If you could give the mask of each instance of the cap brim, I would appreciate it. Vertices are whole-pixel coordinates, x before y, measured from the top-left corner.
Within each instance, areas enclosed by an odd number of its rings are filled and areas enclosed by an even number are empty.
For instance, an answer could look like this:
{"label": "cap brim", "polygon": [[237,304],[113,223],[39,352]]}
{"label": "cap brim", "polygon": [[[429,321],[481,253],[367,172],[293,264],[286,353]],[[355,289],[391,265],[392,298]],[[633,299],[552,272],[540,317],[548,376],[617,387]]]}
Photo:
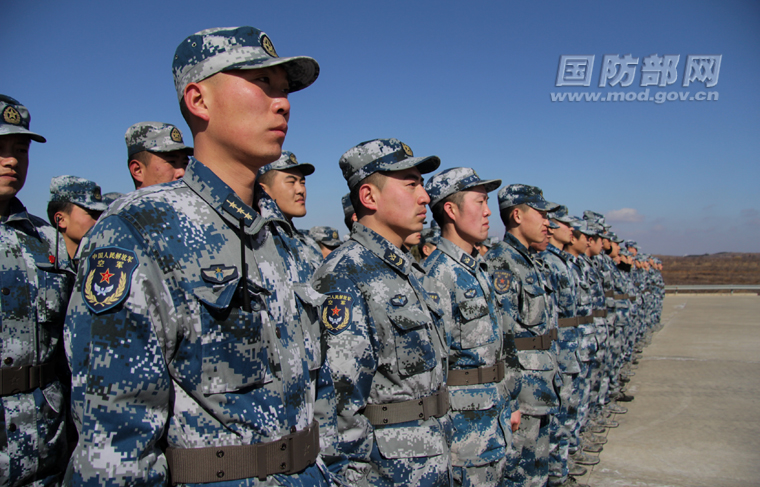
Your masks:
{"label": "cap brim", "polygon": [[559,207],[561,205],[554,203],[549,202],[545,200],[543,203],[539,202],[525,202],[528,206],[535,209],[539,211],[551,211]]}
{"label": "cap brim", "polygon": [[303,163],[292,166],[284,169],[292,169],[297,168],[301,169],[301,172],[303,176],[308,176],[314,173],[315,172],[315,168],[312,164],[306,163]]}
{"label": "cap brim", "polygon": [[411,157],[404,160],[383,165],[382,167],[378,169],[378,172],[393,172],[415,167],[419,170],[421,174],[426,174],[435,171],[440,165],[440,160],[438,156],[430,156],[426,157]]}
{"label": "cap brim", "polygon": [[288,77],[289,87],[288,91],[292,93],[303,89],[313,84],[319,75],[320,71],[319,65],[315,59],[304,56],[297,57],[271,58],[257,63],[248,61],[235,64],[224,69],[221,71],[227,71],[241,69],[256,69],[274,66],[282,66],[285,70]]}
{"label": "cap brim", "polygon": [[0,135],[27,135],[33,140],[40,143],[46,143],[46,138],[38,134],[32,132],[20,126],[5,125],[1,131],[0,130]]}
{"label": "cap brim", "polygon": [[104,202],[91,202],[87,203],[75,202],[71,202],[77,205],[88,210],[94,211],[98,211],[102,212],[108,210],[108,204]]}

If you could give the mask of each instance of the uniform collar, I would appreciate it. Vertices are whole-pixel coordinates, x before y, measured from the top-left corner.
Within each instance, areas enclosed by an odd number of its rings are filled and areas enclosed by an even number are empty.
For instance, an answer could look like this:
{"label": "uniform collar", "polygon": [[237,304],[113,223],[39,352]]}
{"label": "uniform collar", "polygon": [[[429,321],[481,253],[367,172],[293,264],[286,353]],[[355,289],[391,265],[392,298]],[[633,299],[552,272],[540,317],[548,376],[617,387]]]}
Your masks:
{"label": "uniform collar", "polygon": [[357,222],[352,226],[351,238],[359,243],[372,252],[389,265],[406,276],[408,276],[413,266],[424,274],[422,267],[417,264],[410,252],[400,249],[372,230]]}
{"label": "uniform collar", "polygon": [[238,227],[242,219],[245,224],[245,232],[250,235],[258,233],[266,222],[257,211],[242,202],[239,196],[209,168],[201,162],[191,156],[183,178],[184,183],[215,210],[221,217],[231,223],[234,227]]}
{"label": "uniform collar", "polygon": [[39,239],[42,239],[35,225],[25,207],[17,197],[13,197],[9,204],[9,216],[5,219],[5,223],[18,227],[23,227],[26,233],[34,236]]}
{"label": "uniform collar", "polygon": [[505,232],[504,242],[511,246],[521,254],[526,260],[531,260],[531,256],[528,248],[527,248],[514,236],[510,232]]}
{"label": "uniform collar", "polygon": [[447,255],[471,273],[474,274],[478,268],[485,265],[485,263],[477,250],[475,257],[467,253],[454,243],[443,237],[439,241],[438,248],[441,252]]}

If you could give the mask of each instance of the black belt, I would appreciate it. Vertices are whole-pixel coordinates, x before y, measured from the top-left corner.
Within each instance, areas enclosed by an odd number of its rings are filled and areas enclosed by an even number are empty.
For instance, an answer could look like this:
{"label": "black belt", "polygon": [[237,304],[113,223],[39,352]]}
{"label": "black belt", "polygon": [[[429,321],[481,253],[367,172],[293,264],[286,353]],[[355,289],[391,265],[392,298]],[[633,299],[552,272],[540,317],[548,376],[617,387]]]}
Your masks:
{"label": "black belt", "polygon": [[319,427],[315,420],[306,429],[283,437],[279,440],[248,445],[236,445],[196,448],[167,448],[165,453],[173,485],[181,483],[204,483],[237,480],[257,477],[263,481],[268,475],[279,474],[291,474],[299,472],[316,462],[319,451]]}
{"label": "black belt", "polygon": [[38,365],[30,365],[15,367],[5,367],[0,369],[0,396],[7,396],[30,391],[44,386],[57,379],[54,363],[45,363]]}
{"label": "black belt", "polygon": [[449,395],[445,384],[439,391],[434,394],[422,398],[393,403],[367,405],[362,412],[368,419],[373,426],[394,424],[416,420],[426,420],[430,417],[443,417],[449,410]]}
{"label": "black belt", "polygon": [[505,365],[504,361],[500,361],[492,366],[487,366],[471,369],[454,369],[448,371],[447,385],[452,386],[457,386],[481,384],[500,382],[505,376]]}
{"label": "black belt", "polygon": [[515,345],[517,350],[550,350],[552,341],[557,339],[557,330],[556,328],[545,334],[533,337],[519,338],[515,338]]}

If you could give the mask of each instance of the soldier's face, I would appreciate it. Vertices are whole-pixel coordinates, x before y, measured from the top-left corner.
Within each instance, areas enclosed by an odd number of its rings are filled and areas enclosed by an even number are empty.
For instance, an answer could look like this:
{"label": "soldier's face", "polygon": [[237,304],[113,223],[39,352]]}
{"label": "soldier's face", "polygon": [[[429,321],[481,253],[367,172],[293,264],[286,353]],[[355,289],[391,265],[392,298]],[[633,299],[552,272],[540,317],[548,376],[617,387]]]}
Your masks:
{"label": "soldier's face", "polygon": [[150,153],[148,165],[142,167],[144,178],[141,187],[151,186],[151,185],[169,182],[177,180],[183,177],[190,158],[185,151],[172,151],[161,153]]}
{"label": "soldier's face", "polygon": [[411,246],[418,245],[421,241],[421,232],[417,232],[410,234],[404,241],[404,245],[408,248],[413,247]]}
{"label": "soldier's face", "polygon": [[522,211],[523,219],[520,225],[520,229],[523,235],[529,243],[542,243],[548,234],[548,228],[549,222],[546,216],[546,212],[537,210],[529,206],[526,211]]}
{"label": "soldier's face", "polygon": [[7,201],[11,199],[21,190],[24,185],[27,173],[29,161],[29,149],[31,140],[29,136],[18,134],[0,135],[0,201]]}
{"label": "soldier's face", "polygon": [[275,200],[283,214],[288,218],[301,217],[306,216],[306,179],[302,174],[301,170],[297,168],[283,170],[274,170],[272,177],[267,184],[262,184],[262,186],[271,198]]}
{"label": "soldier's face", "polygon": [[377,206],[376,217],[379,222],[404,239],[409,235],[422,230],[426,215],[426,206],[430,200],[424,188],[422,176],[416,167],[403,170],[386,173],[386,180],[381,191],[377,192]]}
{"label": "soldier's face", "polygon": [[455,226],[460,236],[464,240],[473,245],[484,240],[488,237],[489,225],[489,218],[491,212],[488,206],[488,194],[483,186],[478,186],[469,190],[465,191],[460,206],[451,210],[457,212],[457,217],[455,222]]}
{"label": "soldier's face", "polygon": [[71,208],[71,211],[68,216],[68,224],[66,230],[66,236],[75,242],[80,242],[83,237],[92,226],[94,226],[101,212],[91,211],[74,204]]}
{"label": "soldier's face", "polygon": [[209,120],[205,131],[207,136],[214,141],[219,157],[257,169],[279,158],[288,128],[290,105],[287,98],[289,85],[285,70],[279,66],[256,69],[238,70],[218,73],[202,82],[207,88],[204,101],[208,109]]}
{"label": "soldier's face", "polygon": [[552,235],[554,239],[563,244],[569,244],[572,238],[572,230],[570,226],[558,220],[553,221],[560,227],[554,230]]}
{"label": "soldier's face", "polygon": [[588,247],[588,240],[586,234],[581,234],[579,238],[573,238],[572,244],[573,250],[579,254],[585,254]]}

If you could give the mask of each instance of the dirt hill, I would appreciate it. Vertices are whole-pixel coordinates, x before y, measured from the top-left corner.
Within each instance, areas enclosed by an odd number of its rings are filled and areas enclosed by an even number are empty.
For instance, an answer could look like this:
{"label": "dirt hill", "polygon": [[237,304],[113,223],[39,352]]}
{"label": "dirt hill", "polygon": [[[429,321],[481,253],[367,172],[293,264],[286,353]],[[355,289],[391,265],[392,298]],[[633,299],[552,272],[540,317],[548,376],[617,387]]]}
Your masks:
{"label": "dirt hill", "polygon": [[680,257],[657,255],[663,261],[663,276],[666,285],[707,284],[760,284],[760,253],[720,253],[714,254],[697,255]]}

